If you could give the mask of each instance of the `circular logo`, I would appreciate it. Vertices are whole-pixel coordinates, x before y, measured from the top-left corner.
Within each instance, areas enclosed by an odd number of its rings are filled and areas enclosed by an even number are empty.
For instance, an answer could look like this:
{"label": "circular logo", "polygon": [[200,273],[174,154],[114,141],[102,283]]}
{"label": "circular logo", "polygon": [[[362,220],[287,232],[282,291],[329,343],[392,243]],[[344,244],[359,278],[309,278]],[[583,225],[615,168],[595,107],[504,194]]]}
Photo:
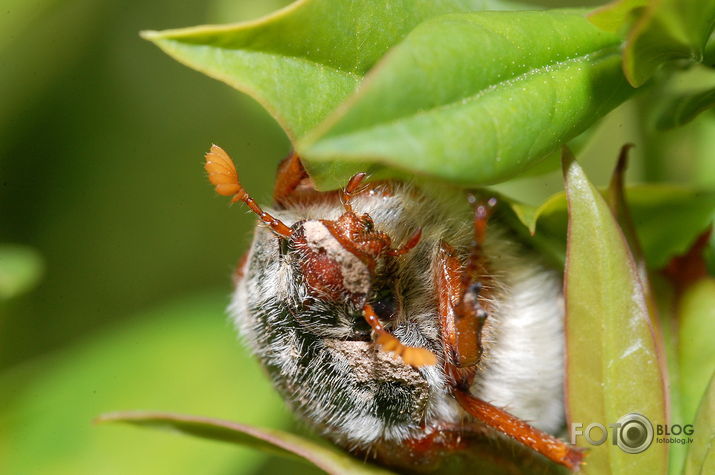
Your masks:
{"label": "circular logo", "polygon": [[617,444],[625,453],[636,454],[643,452],[650,446],[653,440],[654,431],[651,422],[644,416],[638,413],[630,413],[617,420],[620,425],[617,440]]}

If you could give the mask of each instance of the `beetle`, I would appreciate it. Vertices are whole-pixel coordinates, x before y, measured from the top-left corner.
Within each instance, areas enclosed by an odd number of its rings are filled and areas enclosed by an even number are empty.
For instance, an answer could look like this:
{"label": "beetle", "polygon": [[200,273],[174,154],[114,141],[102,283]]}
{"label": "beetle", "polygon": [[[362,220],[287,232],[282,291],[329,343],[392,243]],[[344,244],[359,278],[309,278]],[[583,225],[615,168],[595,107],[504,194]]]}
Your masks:
{"label": "beetle", "polygon": [[411,183],[393,180],[365,184],[366,173],[355,174],[342,190],[317,192],[295,152],[280,163],[274,191],[274,207],[266,211],[253,200],[240,183],[234,163],[224,150],[214,144],[205,156],[205,170],[217,193],[244,203],[259,218],[252,244],[236,270],[235,288],[229,312],[247,346],[264,367],[277,390],[300,419],[339,445],[393,467],[431,471],[454,453],[470,452],[473,442],[492,437],[511,440],[575,471],[585,454],[550,434],[563,427],[563,301],[560,277],[514,241],[498,223],[489,222],[496,200],[471,194],[466,200],[441,200]]}

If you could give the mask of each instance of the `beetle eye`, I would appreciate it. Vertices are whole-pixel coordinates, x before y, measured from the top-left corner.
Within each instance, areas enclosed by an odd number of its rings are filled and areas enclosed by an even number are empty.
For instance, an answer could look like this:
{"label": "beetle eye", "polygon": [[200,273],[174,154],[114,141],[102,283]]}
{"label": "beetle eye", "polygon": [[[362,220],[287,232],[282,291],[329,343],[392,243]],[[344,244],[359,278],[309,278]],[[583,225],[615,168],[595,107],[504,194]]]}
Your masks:
{"label": "beetle eye", "polygon": [[372,232],[374,229],[374,223],[372,219],[369,215],[366,214],[361,216],[361,221],[364,228],[366,232]]}
{"label": "beetle eye", "polygon": [[390,320],[397,314],[397,301],[393,292],[385,292],[375,297],[376,298],[371,304],[376,314],[383,320]]}

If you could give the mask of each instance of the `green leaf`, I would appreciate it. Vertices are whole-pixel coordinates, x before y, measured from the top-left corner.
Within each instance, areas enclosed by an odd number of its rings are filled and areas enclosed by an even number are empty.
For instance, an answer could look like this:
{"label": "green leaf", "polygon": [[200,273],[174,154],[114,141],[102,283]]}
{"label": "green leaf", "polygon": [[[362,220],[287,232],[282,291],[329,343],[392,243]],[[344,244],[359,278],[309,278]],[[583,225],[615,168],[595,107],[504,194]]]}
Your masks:
{"label": "green leaf", "polygon": [[715,38],[712,34],[706,45],[704,50],[704,54],[703,63],[708,66],[711,67],[715,66]]}
{"label": "green leaf", "polygon": [[500,182],[530,168],[559,146],[580,133],[629,96],[631,90],[619,69],[621,38],[593,27],[578,10],[543,12],[483,12],[446,15],[425,22],[408,35],[367,77],[358,92],[297,147],[304,157],[315,162],[343,160],[353,162],[353,171],[362,170],[375,163],[468,186]]}
{"label": "green leaf", "polygon": [[649,79],[662,64],[678,60],[703,61],[705,46],[715,26],[715,0],[619,0],[597,10],[590,16],[593,23],[608,30],[613,31],[624,25],[630,25],[623,57],[623,69],[630,83],[635,87],[639,87]]}
{"label": "green leaf", "polygon": [[688,423],[693,420],[699,403],[706,389],[711,376],[715,370],[715,346],[712,339],[715,334],[715,279],[708,278],[700,281],[688,289],[683,296],[679,308],[679,350],[680,386],[684,421]]}
{"label": "green leaf", "polygon": [[446,13],[488,9],[518,8],[518,5],[492,0],[358,0],[347,2],[337,2],[333,0],[299,0],[293,4],[260,20],[224,26],[204,26],[158,32],[149,31],[141,33],[143,37],[152,41],[171,56],[186,65],[224,82],[252,96],[280,123],[293,142],[320,122],[351,93],[355,90],[365,74],[385,52],[425,19]]}
{"label": "green leaf", "polygon": [[635,186],[626,190],[626,195],[636,228],[647,262],[652,269],[659,269],[664,267],[672,256],[682,254],[688,250],[698,235],[709,227],[715,207],[715,191],[698,190],[682,186],[653,184]]}
{"label": "green leaf", "polygon": [[[682,400],[680,392],[680,370],[678,354],[678,322],[676,317],[675,292],[672,283],[663,275],[659,273],[653,273],[648,276],[652,285],[651,292],[657,306],[663,346],[666,358],[668,371],[669,417],[669,423],[683,425],[689,423],[682,416]],[[681,474],[688,447],[683,444],[670,444],[668,456],[669,474]]]}
{"label": "green leaf", "polygon": [[679,96],[669,99],[660,112],[656,124],[656,128],[660,130],[665,130],[681,126],[691,121],[703,112],[715,106],[715,88],[707,90]]}
{"label": "green leaf", "polygon": [[589,15],[589,18],[592,23],[605,31],[618,32],[624,28],[624,26],[629,26],[637,18],[638,14],[642,8],[648,5],[649,0],[615,0],[608,4],[599,8]]}
{"label": "green leaf", "polygon": [[[666,420],[665,386],[654,334],[637,269],[624,237],[603,197],[588,181],[579,165],[569,155],[564,160],[565,187],[567,191],[569,214],[568,254],[565,273],[567,360],[567,395],[569,420],[587,425],[593,421],[606,425],[616,422],[623,416],[632,412],[643,414],[654,424],[663,424]],[[623,451],[617,445],[607,444],[591,446],[586,473],[665,473],[667,466],[667,445],[655,443],[636,457]],[[581,437],[580,445],[588,446]]]}
{"label": "green leaf", "polygon": [[61,351],[51,353],[0,375],[0,474],[170,474],[227,473],[245,475],[257,473],[269,457],[257,451],[186,438],[146,432],[127,427],[94,426],[90,423],[99,413],[126,408],[156,408],[180,412],[202,412],[211,416],[240,420],[245,423],[287,429],[291,424],[291,418],[263,371],[238,341],[225,316],[226,295],[223,290],[180,300],[133,316],[92,334]]}
{"label": "green leaf", "polygon": [[108,413],[99,417],[97,422],[124,422],[136,425],[175,430],[189,435],[247,446],[259,450],[268,452],[285,457],[298,458],[313,464],[330,474],[389,474],[390,472],[354,458],[338,448],[324,446],[292,434],[277,430],[261,429],[232,422],[209,418],[167,413],[137,412]]}
{"label": "green leaf", "polygon": [[42,276],[44,267],[43,262],[38,253],[29,247],[17,245],[2,244],[0,247],[0,301],[12,298],[30,290],[39,280]]}
{"label": "green leaf", "polygon": [[708,387],[701,401],[694,423],[693,443],[690,445],[683,470],[683,475],[691,475],[710,474],[715,473],[715,373],[713,373]]}
{"label": "green leaf", "polygon": [[[656,269],[663,268],[671,257],[686,252],[697,236],[705,230],[711,222],[715,208],[715,191],[696,190],[685,186],[665,184],[643,184],[626,188],[626,198],[636,232],[649,268]],[[564,261],[567,220],[567,207],[565,193],[559,193],[554,195],[537,208],[520,203],[511,204],[515,213],[530,232],[543,240],[547,240],[553,257]]]}
{"label": "green leaf", "polygon": [[627,241],[628,246],[632,253],[638,269],[640,277],[643,283],[647,284],[648,277],[645,266],[645,260],[633,221],[630,210],[626,200],[625,176],[628,165],[628,160],[629,152],[634,144],[627,144],[622,147],[615,167],[608,188],[602,193]]}
{"label": "green leaf", "polygon": [[[512,202],[511,207],[524,226],[528,228],[529,232],[533,235],[537,233],[537,227],[542,220],[546,219],[550,216],[558,216],[556,227],[565,231],[567,205],[565,192],[560,192],[551,196],[538,207],[532,206],[519,202]],[[565,239],[566,233],[558,233]]]}

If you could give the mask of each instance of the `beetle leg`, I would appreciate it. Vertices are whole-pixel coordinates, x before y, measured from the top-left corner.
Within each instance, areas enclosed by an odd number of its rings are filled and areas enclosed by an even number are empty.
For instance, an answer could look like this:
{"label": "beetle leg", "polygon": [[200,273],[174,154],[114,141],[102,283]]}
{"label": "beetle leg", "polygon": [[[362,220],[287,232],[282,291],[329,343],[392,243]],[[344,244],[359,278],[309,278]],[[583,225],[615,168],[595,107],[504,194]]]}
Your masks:
{"label": "beetle leg", "polygon": [[297,189],[303,185],[309,189],[313,190],[312,184],[306,183],[309,179],[307,172],[303,166],[298,155],[292,151],[291,154],[282,160],[278,167],[274,189],[273,196],[275,203],[280,206],[284,206],[289,199],[293,196]]}
{"label": "beetle leg", "polygon": [[345,187],[342,191],[341,200],[345,209],[346,213],[353,213],[353,209],[351,203],[352,195],[357,192],[363,180],[367,177],[367,173],[362,172],[356,174],[352,176]]}
{"label": "beetle leg", "polygon": [[485,202],[476,200],[472,195],[471,200],[474,204],[474,232],[471,252],[467,263],[463,266],[454,249],[446,242],[440,243],[436,280],[436,285],[439,298],[439,311],[441,322],[443,344],[448,355],[445,371],[453,378],[453,393],[462,408],[477,420],[545,456],[555,462],[574,470],[578,468],[584,456],[583,452],[550,435],[540,431],[505,411],[475,397],[469,391],[482,350],[481,331],[487,315],[478,297],[484,283],[489,283],[489,274],[483,248],[485,242],[487,223],[496,202],[493,198]]}
{"label": "beetle leg", "polygon": [[[438,261],[435,278],[435,282],[438,296],[438,309],[441,322],[442,338],[445,350],[449,354],[446,360],[448,374],[455,376],[459,368],[473,368],[478,362],[481,355],[481,330],[486,318],[486,313],[477,302],[475,294],[478,286],[466,285],[470,280],[463,278],[465,270],[456,252],[452,246],[443,241],[440,245],[438,252]],[[466,375],[456,378],[462,380]]]}
{"label": "beetle leg", "polygon": [[476,432],[472,432],[461,425],[455,425],[436,428],[423,428],[422,432],[411,438],[405,439],[399,442],[399,446],[394,442],[381,442],[373,446],[374,456],[382,462],[392,466],[416,468],[420,471],[430,472],[438,469],[446,456],[452,456],[458,453],[467,453],[473,448],[472,439],[478,437],[482,440],[486,440],[486,432],[483,428],[476,428]]}
{"label": "beetle leg", "polygon": [[472,473],[562,473],[553,466],[544,466],[547,462],[525,446],[515,447],[510,445],[506,447],[495,440],[493,431],[483,424],[476,422],[455,424],[441,424],[436,427],[425,428],[416,436],[402,440],[399,447],[395,447],[395,443],[381,442],[373,447],[374,455],[385,464],[398,467],[409,467],[410,471],[427,472],[437,471],[446,460],[454,464],[456,456],[462,456],[466,459],[458,467],[468,468]]}
{"label": "beetle leg", "polygon": [[475,397],[466,390],[457,388],[454,392],[456,398],[459,403],[467,412],[478,420],[543,455],[553,462],[563,465],[574,471],[578,469],[585,455],[582,449],[574,447],[551,435],[538,430],[527,423],[505,411]]}
{"label": "beetle leg", "polygon": [[386,253],[391,256],[401,256],[407,253],[417,246],[421,238],[422,233],[422,229],[418,228],[412,235],[404,244],[397,248],[387,250]]}
{"label": "beetle leg", "polygon": [[488,278],[487,264],[485,255],[483,251],[483,247],[486,240],[487,227],[489,219],[497,202],[493,197],[486,200],[477,198],[474,194],[470,194],[468,197],[470,203],[474,204],[473,229],[473,236],[470,254],[465,271],[462,278],[465,283],[465,288],[468,288],[471,283],[475,282],[480,278],[483,280]]}
{"label": "beetle leg", "polygon": [[441,322],[443,343],[451,355],[452,368],[447,370],[455,376],[461,372],[459,379],[466,379],[467,371],[458,372],[455,368],[472,368],[478,363],[482,352],[481,333],[488,314],[485,307],[487,299],[479,297],[481,292],[489,290],[489,274],[483,248],[486,237],[487,224],[496,200],[492,198],[486,201],[478,200],[474,195],[470,195],[470,200],[474,205],[473,237],[470,254],[467,262],[464,266],[452,246],[445,242],[440,243],[435,281],[439,300],[439,311]]}

